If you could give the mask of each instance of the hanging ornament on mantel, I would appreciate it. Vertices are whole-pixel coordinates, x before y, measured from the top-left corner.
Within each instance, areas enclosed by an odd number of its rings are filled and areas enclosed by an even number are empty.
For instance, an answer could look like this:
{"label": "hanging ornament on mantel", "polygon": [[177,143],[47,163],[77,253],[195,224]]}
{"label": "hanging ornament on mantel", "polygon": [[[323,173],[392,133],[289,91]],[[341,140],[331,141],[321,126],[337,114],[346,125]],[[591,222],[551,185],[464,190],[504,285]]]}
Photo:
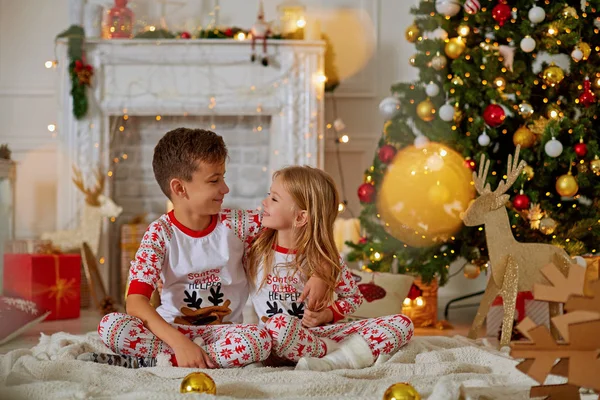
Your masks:
{"label": "hanging ornament on mantel", "polygon": [[481,8],[480,2],[477,0],[466,0],[464,4],[464,9],[467,14],[472,15],[476,14]]}
{"label": "hanging ornament on mantel", "polygon": [[492,9],[492,15],[493,19],[497,22],[500,27],[502,27],[508,19],[509,20],[512,16],[511,7],[507,4],[506,0],[500,0],[498,4]]}
{"label": "hanging ornament on mantel", "polygon": [[460,2],[457,0],[436,0],[435,5],[436,11],[440,14],[446,17],[452,17],[458,14],[461,8]]}
{"label": "hanging ornament on mantel", "polygon": [[537,6],[534,6],[534,7],[530,9],[528,13],[528,17],[531,23],[536,24],[543,22],[546,16],[545,10],[541,7]]}
{"label": "hanging ornament on mantel", "polygon": [[584,81],[584,90],[579,97],[579,102],[587,108],[596,102],[596,97],[592,90],[591,89],[591,83],[589,79],[589,77],[586,77]]}
{"label": "hanging ornament on mantel", "polygon": [[561,142],[559,141],[554,137],[552,137],[552,139],[545,144],[544,148],[547,155],[553,158],[557,158],[558,157],[562,154],[563,150],[563,146]]}

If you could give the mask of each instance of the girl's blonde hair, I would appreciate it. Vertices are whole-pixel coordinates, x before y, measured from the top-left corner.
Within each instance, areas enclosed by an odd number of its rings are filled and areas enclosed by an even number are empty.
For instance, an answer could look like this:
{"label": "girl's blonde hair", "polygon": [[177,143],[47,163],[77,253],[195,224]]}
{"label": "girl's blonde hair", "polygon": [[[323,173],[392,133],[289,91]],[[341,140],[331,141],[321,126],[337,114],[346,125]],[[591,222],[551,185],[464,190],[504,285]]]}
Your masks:
{"label": "girl's blonde hair", "polygon": [[[298,210],[303,210],[307,212],[307,222],[304,226],[294,228],[295,249],[296,257],[291,267],[303,277],[308,278],[315,275],[324,280],[329,287],[327,299],[329,304],[333,299],[334,289],[339,278],[341,270],[339,255],[334,239],[333,230],[334,222],[338,214],[339,196],[335,183],[330,175],[321,170],[307,166],[290,166],[277,171],[273,175],[273,180],[279,177],[285,190],[291,195]],[[264,262],[264,274],[259,289],[265,284],[267,276],[273,272],[274,247],[277,243],[277,231],[269,228],[263,228],[262,232],[256,238],[249,249],[246,267],[250,285],[256,285],[259,263]]]}

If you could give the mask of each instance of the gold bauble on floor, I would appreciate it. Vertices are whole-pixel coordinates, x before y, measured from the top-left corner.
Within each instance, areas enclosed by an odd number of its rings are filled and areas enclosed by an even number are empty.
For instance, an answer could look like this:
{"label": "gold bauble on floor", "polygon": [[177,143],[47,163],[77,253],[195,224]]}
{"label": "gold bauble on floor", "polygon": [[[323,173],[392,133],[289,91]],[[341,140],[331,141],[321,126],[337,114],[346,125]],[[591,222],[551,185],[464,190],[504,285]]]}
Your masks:
{"label": "gold bauble on floor", "polygon": [[180,393],[199,393],[216,394],[216,385],[214,381],[211,377],[204,373],[200,372],[194,372],[187,375],[182,381],[180,387]]}

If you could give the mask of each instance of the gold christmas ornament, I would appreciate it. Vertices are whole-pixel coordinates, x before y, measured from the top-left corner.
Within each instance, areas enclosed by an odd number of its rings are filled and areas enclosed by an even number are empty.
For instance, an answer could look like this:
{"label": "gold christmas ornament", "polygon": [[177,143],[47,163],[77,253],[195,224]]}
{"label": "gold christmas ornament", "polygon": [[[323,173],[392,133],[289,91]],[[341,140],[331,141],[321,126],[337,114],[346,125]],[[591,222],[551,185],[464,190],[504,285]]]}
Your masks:
{"label": "gold christmas ornament", "polygon": [[600,160],[598,156],[595,156],[595,159],[591,161],[590,162],[590,167],[593,173],[594,173],[599,176],[600,176]]}
{"label": "gold christmas ornament", "polygon": [[562,12],[562,16],[565,18],[571,17],[572,18],[578,18],[578,15],[576,10],[574,7],[568,6],[569,7],[565,7]]}
{"label": "gold christmas ornament", "polygon": [[475,279],[479,276],[481,272],[481,268],[478,266],[474,265],[470,263],[467,263],[464,267],[463,271],[464,273],[465,278],[470,279]]}
{"label": "gold christmas ornament", "polygon": [[523,148],[528,148],[532,147],[535,143],[536,138],[533,132],[525,126],[521,126],[521,127],[517,129],[513,136],[513,142],[515,146],[519,145]]}
{"label": "gold christmas ornament", "polygon": [[527,180],[530,181],[535,175],[534,170],[531,166],[527,165],[526,165],[523,170],[523,174],[527,176]]}
{"label": "gold christmas ornament", "polygon": [[549,217],[546,217],[541,219],[539,229],[542,233],[546,235],[550,235],[553,234],[557,226],[557,222],[553,219]]}
{"label": "gold christmas ornament", "polygon": [[453,85],[458,86],[462,86],[464,83],[461,77],[457,75],[456,75],[451,81]]}
{"label": "gold christmas ornament", "polygon": [[530,104],[526,102],[522,102],[518,107],[519,113],[524,119],[526,119],[532,116],[534,112],[534,108]]}
{"label": "gold christmas ornament", "polygon": [[431,65],[436,71],[440,71],[447,67],[447,61],[446,57],[442,55],[438,52],[432,59],[431,61]]}
{"label": "gold christmas ornament", "polygon": [[497,90],[502,91],[506,88],[506,85],[507,83],[505,78],[501,76],[500,76],[494,79],[494,86]]}
{"label": "gold christmas ornament", "polygon": [[420,35],[420,31],[417,25],[413,24],[408,27],[405,32],[405,37],[407,41],[411,43],[415,43]]}
{"label": "gold christmas ornament", "polygon": [[460,37],[453,38],[449,39],[445,47],[445,53],[449,58],[453,59],[457,59],[464,51],[466,47],[465,40]]}
{"label": "gold christmas ornament", "polygon": [[581,42],[577,44],[576,47],[577,48],[582,51],[583,55],[583,59],[584,61],[588,59],[591,54],[592,49],[591,48],[589,44],[585,42]]}
{"label": "gold christmas ornament", "polygon": [[385,392],[383,396],[382,400],[420,400],[421,398],[420,394],[408,383],[397,383],[390,386]]}
{"label": "gold christmas ornament", "polygon": [[199,393],[216,394],[216,385],[214,381],[211,377],[204,373],[200,372],[194,372],[185,376],[181,383],[180,388],[180,393]]}
{"label": "gold christmas ornament", "polygon": [[465,211],[476,192],[472,183],[472,171],[464,166],[465,159],[455,151],[439,143],[431,142],[422,147],[408,146],[399,151],[385,174],[377,200],[377,207],[385,224],[385,229],[394,237],[413,247],[425,247],[445,242],[462,227],[461,213]]}
{"label": "gold christmas ornament", "polygon": [[417,114],[423,121],[428,122],[432,121],[435,117],[436,110],[434,105],[428,97],[427,99],[419,103],[416,110]]}
{"label": "gold christmas ornament", "polygon": [[548,85],[554,86],[560,83],[564,78],[564,71],[553,63],[545,69],[543,73],[543,78]]}
{"label": "gold christmas ornament", "polygon": [[574,196],[577,192],[579,188],[578,184],[576,180],[573,176],[569,170],[569,173],[563,175],[558,178],[555,187],[558,194],[565,197],[570,197]]}

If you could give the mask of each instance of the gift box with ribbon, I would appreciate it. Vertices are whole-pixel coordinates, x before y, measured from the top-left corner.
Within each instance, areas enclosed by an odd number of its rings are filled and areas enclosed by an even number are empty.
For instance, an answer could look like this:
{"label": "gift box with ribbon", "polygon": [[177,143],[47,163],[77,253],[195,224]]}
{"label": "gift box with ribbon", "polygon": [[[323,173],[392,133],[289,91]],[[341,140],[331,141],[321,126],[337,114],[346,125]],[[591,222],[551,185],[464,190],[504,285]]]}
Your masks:
{"label": "gift box with ribbon", "polygon": [[[526,316],[532,319],[538,325],[543,325],[550,326],[549,307],[549,303],[534,300],[532,292],[526,291],[517,293],[514,321],[521,322]],[[501,330],[504,313],[503,306],[503,300],[501,296],[497,296],[494,300],[487,315],[486,322],[486,336],[497,337]]]}
{"label": "gift box with ribbon", "polygon": [[4,295],[21,298],[32,301],[40,307],[52,311],[46,320],[78,318],[80,314],[81,256],[74,254],[4,254]]}

